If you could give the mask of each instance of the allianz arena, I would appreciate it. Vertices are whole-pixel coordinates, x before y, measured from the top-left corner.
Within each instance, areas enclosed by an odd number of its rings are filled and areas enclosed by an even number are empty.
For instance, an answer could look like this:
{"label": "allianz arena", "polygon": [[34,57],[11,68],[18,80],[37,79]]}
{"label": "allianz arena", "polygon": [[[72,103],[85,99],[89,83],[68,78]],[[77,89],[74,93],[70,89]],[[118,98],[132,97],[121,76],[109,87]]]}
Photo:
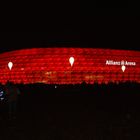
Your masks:
{"label": "allianz arena", "polygon": [[[115,83],[128,81],[140,83],[140,51],[120,50],[103,49],[81,48],[33,48],[31,49],[27,49],[17,50],[0,54],[0,83],[5,84],[8,80],[12,81],[16,83],[22,83],[26,84],[35,83],[58,84],[78,84],[84,81],[90,84],[94,84],[95,82],[102,83],[115,82]],[[13,66],[12,64],[10,68],[7,63],[12,62]],[[72,61],[69,61],[71,57]]]}

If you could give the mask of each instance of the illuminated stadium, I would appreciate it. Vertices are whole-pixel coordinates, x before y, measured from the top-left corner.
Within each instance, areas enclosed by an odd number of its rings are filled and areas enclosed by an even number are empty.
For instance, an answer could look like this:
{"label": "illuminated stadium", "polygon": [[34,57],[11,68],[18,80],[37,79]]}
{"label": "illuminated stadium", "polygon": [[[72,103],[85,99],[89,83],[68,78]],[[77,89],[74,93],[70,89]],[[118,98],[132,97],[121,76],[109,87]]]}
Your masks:
{"label": "illuminated stadium", "polygon": [[129,81],[140,83],[140,51],[120,50],[103,49],[81,48],[33,48],[31,49],[27,49],[17,50],[0,54],[0,83],[5,83],[9,80],[18,83],[22,83],[26,84],[35,83],[58,84],[79,84],[84,81],[89,84],[100,83],[107,83],[111,82],[116,83]]}

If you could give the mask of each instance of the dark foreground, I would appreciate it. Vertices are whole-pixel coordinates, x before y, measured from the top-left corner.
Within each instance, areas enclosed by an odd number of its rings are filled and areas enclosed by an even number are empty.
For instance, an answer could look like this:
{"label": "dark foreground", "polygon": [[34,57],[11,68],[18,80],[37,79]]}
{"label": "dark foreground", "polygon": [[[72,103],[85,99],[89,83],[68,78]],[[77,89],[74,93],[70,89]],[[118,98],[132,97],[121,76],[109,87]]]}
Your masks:
{"label": "dark foreground", "polygon": [[10,139],[19,140],[140,140],[140,99],[139,86],[132,85],[128,85],[124,87],[106,87],[102,88],[98,87],[95,89],[91,87],[78,88],[71,88],[64,90],[58,86],[56,89],[51,89],[47,90],[47,87],[27,87],[21,86],[22,94],[19,96],[17,118],[9,121],[7,117],[7,111],[6,107],[1,107],[0,122],[0,140]]}

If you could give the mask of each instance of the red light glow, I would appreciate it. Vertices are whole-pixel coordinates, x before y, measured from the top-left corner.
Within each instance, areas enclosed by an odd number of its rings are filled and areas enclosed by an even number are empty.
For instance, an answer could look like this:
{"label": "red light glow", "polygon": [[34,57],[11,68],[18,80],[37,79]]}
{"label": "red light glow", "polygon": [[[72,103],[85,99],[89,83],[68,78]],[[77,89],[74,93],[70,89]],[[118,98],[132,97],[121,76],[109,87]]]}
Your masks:
{"label": "red light glow", "polygon": [[[140,51],[119,50],[103,49],[81,48],[34,48],[32,49],[26,49],[13,51],[0,54],[0,83],[6,83],[9,79],[16,83],[40,83],[38,82],[49,84],[76,84],[84,82],[92,84],[96,82],[101,83],[107,83],[111,81],[117,83],[121,81],[131,81],[140,82]],[[6,66],[10,60],[14,65],[12,68],[10,63],[9,67],[13,69],[11,70]],[[122,66],[123,63],[124,65],[126,60],[126,66]]]}

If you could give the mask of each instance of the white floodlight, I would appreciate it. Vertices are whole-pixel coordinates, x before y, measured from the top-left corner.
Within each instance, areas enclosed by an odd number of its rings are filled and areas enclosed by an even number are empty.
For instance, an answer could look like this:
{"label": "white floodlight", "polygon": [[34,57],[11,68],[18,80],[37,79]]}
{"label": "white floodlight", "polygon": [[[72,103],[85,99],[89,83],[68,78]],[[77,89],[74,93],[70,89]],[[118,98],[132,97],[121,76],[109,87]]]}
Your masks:
{"label": "white floodlight", "polygon": [[74,63],[74,57],[70,57],[69,60],[69,61],[71,65],[71,67]]}

